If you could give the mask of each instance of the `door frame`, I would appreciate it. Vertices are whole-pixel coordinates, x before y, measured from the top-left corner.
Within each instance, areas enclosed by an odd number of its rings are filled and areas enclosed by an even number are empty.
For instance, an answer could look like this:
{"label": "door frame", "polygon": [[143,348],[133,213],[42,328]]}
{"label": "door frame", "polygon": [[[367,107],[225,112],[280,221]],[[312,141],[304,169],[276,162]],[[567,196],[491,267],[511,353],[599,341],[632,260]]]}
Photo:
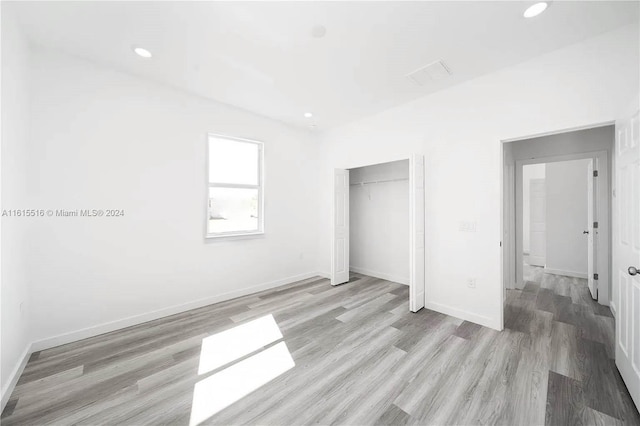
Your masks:
{"label": "door frame", "polygon": [[[424,205],[426,201],[425,185],[424,180],[426,178],[424,171],[426,166],[423,154],[413,154],[411,155],[398,158],[388,159],[372,163],[358,164],[335,168],[333,175],[335,175],[335,170],[343,169],[348,171],[352,169],[399,161],[408,161],[409,167],[409,214],[407,218],[409,222],[409,239],[408,244],[410,245],[409,256],[409,290],[411,294],[418,294],[422,291],[416,289],[416,274],[414,272],[414,265],[421,266],[423,270],[422,279],[424,283],[424,296],[421,301],[415,306],[410,306],[411,312],[416,312],[421,309],[426,305],[427,292],[426,256],[426,209]],[[416,162],[421,159],[422,169],[421,177],[424,181],[422,186],[423,195],[420,199],[414,195],[412,191],[416,177]],[[421,220],[423,225],[422,231],[423,239],[423,247],[424,255],[422,259],[416,258],[417,253],[416,248],[416,228],[415,224],[416,220]],[[334,256],[334,245],[335,245],[333,228],[335,219],[335,214],[332,206],[331,229],[332,227],[331,242],[331,259],[332,270],[330,278],[332,285],[338,285],[333,274]],[[419,218],[420,214],[419,210],[415,209],[415,203],[419,201],[423,202],[422,215],[422,219]],[[335,182],[332,182],[332,196],[335,200]]]}
{"label": "door frame", "polygon": [[[610,172],[609,167],[608,151],[593,151],[581,153],[532,158],[527,160],[515,160],[514,188],[515,192],[513,199],[515,206],[515,228],[508,229],[507,233],[515,237],[512,241],[515,245],[515,264],[511,265],[515,273],[516,285],[507,288],[524,288],[523,271],[524,266],[522,245],[523,233],[523,225],[522,210],[523,206],[522,185],[522,169],[524,165],[587,159],[594,159],[595,167],[598,171],[598,179],[595,183],[596,187],[595,201],[597,208],[595,213],[599,226],[599,232],[595,245],[597,260],[594,265],[598,274],[598,303],[608,306],[610,301],[609,289],[611,280],[610,265],[610,252],[609,248],[611,243],[610,222],[611,194],[608,185]],[[503,252],[503,262],[508,260]]]}

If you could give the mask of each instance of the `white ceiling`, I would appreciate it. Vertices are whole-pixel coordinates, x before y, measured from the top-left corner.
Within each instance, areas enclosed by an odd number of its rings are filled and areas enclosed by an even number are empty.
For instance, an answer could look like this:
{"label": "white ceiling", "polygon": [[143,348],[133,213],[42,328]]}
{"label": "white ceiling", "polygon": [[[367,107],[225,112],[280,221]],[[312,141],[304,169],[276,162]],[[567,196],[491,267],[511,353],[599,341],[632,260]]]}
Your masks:
{"label": "white ceiling", "polygon": [[[32,41],[130,73],[162,82],[226,103],[295,125],[304,126],[315,120],[320,130],[336,126],[478,76],[525,60],[633,22],[638,23],[639,2],[554,2],[544,14],[532,19],[523,19],[522,14],[530,1],[464,2],[182,2],[175,1],[117,2],[85,1],[81,2],[22,2],[14,5],[21,23]],[[408,73],[441,58],[453,73],[451,77],[419,87],[404,76]],[[131,45],[146,47],[155,55],[149,61],[132,54]],[[327,28],[325,38],[312,38],[311,31],[316,24]],[[315,113],[313,120],[304,119],[303,114],[308,111]]]}

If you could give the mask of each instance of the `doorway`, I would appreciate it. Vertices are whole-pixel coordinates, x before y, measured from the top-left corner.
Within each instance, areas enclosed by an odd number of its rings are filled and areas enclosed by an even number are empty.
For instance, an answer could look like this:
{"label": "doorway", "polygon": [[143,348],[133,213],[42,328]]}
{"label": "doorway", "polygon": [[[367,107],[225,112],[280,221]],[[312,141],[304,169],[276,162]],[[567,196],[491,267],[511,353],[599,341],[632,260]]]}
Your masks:
{"label": "doorway", "polygon": [[597,245],[599,236],[597,194],[597,180],[599,176],[594,165],[598,160],[598,155],[590,158],[522,164],[521,185],[522,209],[518,209],[522,215],[522,268],[518,279],[522,282],[541,282],[543,274],[552,274],[565,277],[576,278],[577,288],[587,287],[593,300],[598,300],[598,281],[594,271],[597,269]]}
{"label": "doorway", "polygon": [[[525,247],[529,249],[528,260],[538,266],[544,261],[546,267],[547,246],[544,224],[540,220],[547,207],[538,206],[532,235],[531,222],[529,224],[527,245],[525,242],[524,227],[524,172],[526,166],[538,165],[527,172],[528,180],[541,179],[540,170],[541,164],[555,164],[552,169],[557,170],[560,163],[581,160],[591,161],[596,177],[592,178],[594,207],[592,220],[574,219],[582,229],[572,231],[576,241],[583,241],[593,236],[593,253],[585,256],[593,256],[593,270],[579,275],[594,280],[595,295],[601,305],[609,305],[611,290],[611,225],[612,181],[610,172],[613,149],[614,128],[611,124],[587,129],[563,132],[546,136],[503,142],[503,282],[506,295],[508,289],[523,289],[525,285],[524,273],[525,265]],[[539,200],[542,195],[539,182],[534,189],[534,196]],[[585,171],[580,185],[583,189],[589,172]],[[583,199],[583,190],[572,185],[565,185],[581,193]],[[565,247],[558,249],[566,253],[573,249]],[[564,272],[577,272],[565,268]],[[528,214],[532,214],[530,203]],[[529,181],[529,194],[532,189]],[[530,258],[533,249],[534,259]]]}
{"label": "doorway", "polygon": [[[331,285],[348,283],[351,269],[356,272],[404,283],[409,285],[409,307],[412,312],[416,312],[425,306],[425,250],[424,159],[423,155],[413,155],[409,158],[384,163],[370,164],[351,168],[334,170],[333,225],[331,253]],[[351,209],[356,217],[352,218]]]}
{"label": "doorway", "polygon": [[[576,341],[585,335],[597,342],[591,349],[583,346],[580,355],[576,352],[571,356],[564,350],[554,352],[556,367],[565,370],[562,374],[570,376],[567,359],[578,364],[590,356],[600,360],[593,366],[600,371],[602,377],[622,377],[631,398],[640,408],[640,327],[640,232],[639,220],[640,211],[640,123],[639,99],[637,95],[624,117],[617,120],[613,126],[609,124],[587,129],[513,141],[503,141],[502,148],[503,169],[502,243],[503,249],[504,327],[528,332],[544,329],[534,321],[552,322],[552,330],[569,330],[574,336],[569,340],[552,338],[552,342]],[[545,163],[545,156],[556,161],[576,159],[580,155],[592,159],[594,178],[594,222],[598,222],[595,245],[596,288],[597,302],[591,298],[576,300],[574,293],[560,294],[566,287],[559,281],[546,286],[533,284],[520,287],[518,265],[523,251],[522,236],[516,223],[520,215],[516,211],[521,202],[518,198],[518,178],[522,179],[521,163]],[[614,358],[619,374],[607,369],[608,358]],[[596,324],[597,334],[591,325]]]}

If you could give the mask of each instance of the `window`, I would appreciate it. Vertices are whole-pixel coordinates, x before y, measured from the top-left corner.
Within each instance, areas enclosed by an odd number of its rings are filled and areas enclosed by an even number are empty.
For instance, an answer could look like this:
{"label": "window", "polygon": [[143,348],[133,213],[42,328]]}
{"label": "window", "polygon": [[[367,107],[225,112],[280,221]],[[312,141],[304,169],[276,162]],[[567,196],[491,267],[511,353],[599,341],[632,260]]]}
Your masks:
{"label": "window", "polygon": [[206,237],[219,237],[258,234],[263,233],[263,193],[262,178],[263,144],[260,142],[209,134],[208,141],[208,185],[207,192]]}

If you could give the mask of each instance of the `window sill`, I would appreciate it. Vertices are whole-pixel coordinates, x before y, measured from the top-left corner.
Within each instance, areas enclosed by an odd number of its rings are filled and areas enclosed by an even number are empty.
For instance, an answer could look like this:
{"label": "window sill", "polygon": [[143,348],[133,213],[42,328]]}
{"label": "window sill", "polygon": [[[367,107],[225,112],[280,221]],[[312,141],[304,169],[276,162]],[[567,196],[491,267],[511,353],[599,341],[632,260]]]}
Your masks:
{"label": "window sill", "polygon": [[264,231],[255,231],[257,232],[236,233],[213,235],[209,234],[205,235],[205,241],[208,242],[218,241],[237,240],[249,239],[260,238],[264,237]]}

